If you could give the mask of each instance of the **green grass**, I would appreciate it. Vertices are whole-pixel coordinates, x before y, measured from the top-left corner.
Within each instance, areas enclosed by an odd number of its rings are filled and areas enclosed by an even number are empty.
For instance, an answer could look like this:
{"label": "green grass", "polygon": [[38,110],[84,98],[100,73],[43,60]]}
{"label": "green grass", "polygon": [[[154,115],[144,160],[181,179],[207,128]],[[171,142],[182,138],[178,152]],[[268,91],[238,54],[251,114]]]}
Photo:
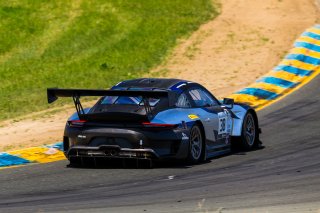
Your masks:
{"label": "green grass", "polygon": [[[50,107],[46,101],[46,87],[75,88],[107,88],[119,81],[127,79],[139,77],[160,63],[176,44],[178,39],[189,35],[203,23],[217,15],[218,7],[209,0],[82,0],[14,0],[0,2],[0,120],[11,118],[30,112],[42,110]],[[53,106],[64,104],[65,100],[54,104]]]}

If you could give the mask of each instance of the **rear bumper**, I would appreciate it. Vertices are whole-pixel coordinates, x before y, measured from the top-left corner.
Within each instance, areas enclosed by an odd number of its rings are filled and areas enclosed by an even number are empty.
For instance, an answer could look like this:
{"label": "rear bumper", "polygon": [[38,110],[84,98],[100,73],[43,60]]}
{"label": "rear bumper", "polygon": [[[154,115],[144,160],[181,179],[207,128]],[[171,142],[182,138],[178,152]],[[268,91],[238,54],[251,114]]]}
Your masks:
{"label": "rear bumper", "polygon": [[189,133],[187,129],[178,129],[158,131],[154,130],[135,129],[105,128],[99,128],[83,129],[66,127],[64,139],[64,148],[66,157],[70,160],[75,159],[86,159],[90,158],[99,159],[103,158],[108,159],[120,158],[125,159],[166,159],[170,158],[177,159],[184,159],[188,156],[189,139]]}

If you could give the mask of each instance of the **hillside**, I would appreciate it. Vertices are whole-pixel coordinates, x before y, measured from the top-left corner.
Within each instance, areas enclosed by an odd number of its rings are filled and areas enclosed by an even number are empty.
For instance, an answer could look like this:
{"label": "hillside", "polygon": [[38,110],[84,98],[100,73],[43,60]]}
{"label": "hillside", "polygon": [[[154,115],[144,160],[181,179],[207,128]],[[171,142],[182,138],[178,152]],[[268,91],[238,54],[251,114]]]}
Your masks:
{"label": "hillside", "polygon": [[[71,0],[43,1],[22,0],[18,1],[0,1],[0,116],[0,120],[11,118],[28,113],[49,108],[46,99],[46,87],[96,88],[107,88],[118,81],[139,76],[160,63],[176,43],[178,38],[185,37],[206,21],[214,17],[218,14],[216,5],[210,0],[179,0],[149,1],[139,0],[133,1],[103,0]],[[60,106],[66,102],[59,102]]]}

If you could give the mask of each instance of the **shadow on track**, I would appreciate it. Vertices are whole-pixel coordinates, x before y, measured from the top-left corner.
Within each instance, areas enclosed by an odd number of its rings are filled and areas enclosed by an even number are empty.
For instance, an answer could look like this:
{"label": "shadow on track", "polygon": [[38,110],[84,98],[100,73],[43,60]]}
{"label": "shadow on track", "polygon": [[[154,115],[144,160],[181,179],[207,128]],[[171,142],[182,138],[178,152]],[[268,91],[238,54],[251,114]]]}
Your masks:
{"label": "shadow on track", "polygon": [[255,149],[245,151],[240,149],[234,149],[229,153],[214,157],[207,160],[198,164],[194,165],[181,160],[166,160],[158,161],[146,159],[138,159],[140,160],[134,159],[96,159],[94,160],[89,158],[80,162],[74,162],[66,166],[69,168],[86,169],[148,169],[159,168],[157,169],[165,168],[188,169],[198,165],[201,165],[210,163],[214,160],[232,155],[246,155],[246,153],[261,150],[265,148],[260,141],[259,146],[254,148]]}

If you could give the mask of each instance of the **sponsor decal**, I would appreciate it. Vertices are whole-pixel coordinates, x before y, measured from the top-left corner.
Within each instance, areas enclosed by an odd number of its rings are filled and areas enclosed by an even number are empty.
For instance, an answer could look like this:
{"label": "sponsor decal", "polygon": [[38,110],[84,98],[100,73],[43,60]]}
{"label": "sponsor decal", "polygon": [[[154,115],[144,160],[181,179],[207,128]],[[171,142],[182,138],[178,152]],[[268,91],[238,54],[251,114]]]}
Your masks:
{"label": "sponsor decal", "polygon": [[182,140],[188,140],[190,138],[184,133],[182,133]]}
{"label": "sponsor decal", "polygon": [[189,117],[189,118],[193,120],[194,119],[200,118],[198,116],[194,114],[191,114],[187,116]]}
{"label": "sponsor decal", "polygon": [[227,146],[230,142],[230,136],[228,135],[227,134],[225,142]]}

